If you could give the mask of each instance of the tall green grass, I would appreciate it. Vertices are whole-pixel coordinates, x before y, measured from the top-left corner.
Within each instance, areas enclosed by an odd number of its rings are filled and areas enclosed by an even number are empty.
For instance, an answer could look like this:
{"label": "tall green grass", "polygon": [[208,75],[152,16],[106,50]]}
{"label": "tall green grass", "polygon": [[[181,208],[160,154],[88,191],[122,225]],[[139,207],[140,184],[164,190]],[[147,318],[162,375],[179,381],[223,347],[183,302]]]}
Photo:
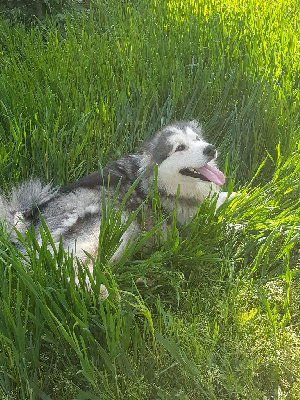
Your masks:
{"label": "tall green grass", "polygon": [[[99,158],[104,162],[136,148],[143,139],[171,120],[197,118],[205,125],[208,135],[230,159],[230,174],[242,183],[249,180],[268,150],[274,156],[278,141],[282,141],[282,150],[286,156],[294,150],[299,132],[299,121],[297,105],[299,101],[298,80],[299,73],[296,3],[277,2],[267,7],[265,2],[256,2],[248,5],[238,2],[233,4],[192,2],[123,3],[112,1],[95,3],[88,16],[69,18],[62,32],[48,24],[25,31],[23,26],[10,26],[8,22],[2,21],[0,38],[1,92],[1,134],[3,144],[1,173],[5,181],[12,176],[8,165],[18,165],[14,179],[23,178],[33,172],[60,183],[71,180],[96,167]],[[30,172],[27,159],[35,159]],[[269,169],[266,181],[272,173]]]}
{"label": "tall green grass", "polygon": [[[0,19],[0,179],[3,192],[32,174],[59,185],[72,181],[125,153],[133,151],[163,125],[176,119],[198,119],[203,123],[208,139],[219,147],[219,166],[226,171],[229,190],[243,186],[238,197],[215,213],[214,204],[204,203],[192,222],[179,233],[174,222],[164,239],[159,223],[149,235],[145,234],[129,245],[118,265],[112,266],[106,262],[123,229],[118,213],[108,209],[102,232],[103,247],[96,261],[96,288],[104,282],[111,294],[105,302],[83,288],[88,271],[80,269],[80,286],[76,287],[72,259],[61,247],[51,255],[46,245],[50,238],[46,229],[41,247],[28,233],[26,258],[15,249],[1,229],[0,263],[0,399],[254,399],[298,399],[300,395],[300,354],[299,319],[300,315],[299,246],[299,37],[297,2],[192,1],[113,1],[107,2],[94,1],[88,14],[68,16],[63,27],[52,19],[28,28]],[[137,289],[135,280],[144,278],[145,286]],[[153,238],[153,246],[142,248],[149,236]],[[154,195],[154,208],[159,206],[159,199]]]}

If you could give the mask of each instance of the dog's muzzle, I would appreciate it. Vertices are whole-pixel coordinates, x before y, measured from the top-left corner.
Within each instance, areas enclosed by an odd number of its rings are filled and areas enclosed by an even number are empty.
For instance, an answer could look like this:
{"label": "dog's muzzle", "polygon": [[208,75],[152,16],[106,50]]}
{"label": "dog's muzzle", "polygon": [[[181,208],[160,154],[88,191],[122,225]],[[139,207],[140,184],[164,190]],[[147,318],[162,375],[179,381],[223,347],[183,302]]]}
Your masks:
{"label": "dog's muzzle", "polygon": [[[207,164],[206,164],[201,167],[188,167],[183,169],[179,171],[182,175],[200,179],[200,180],[214,183],[219,186],[223,185],[225,182],[225,177],[223,173],[215,167]],[[209,144],[204,148],[203,153],[207,158],[208,162],[214,159],[217,155],[217,151],[214,145]]]}

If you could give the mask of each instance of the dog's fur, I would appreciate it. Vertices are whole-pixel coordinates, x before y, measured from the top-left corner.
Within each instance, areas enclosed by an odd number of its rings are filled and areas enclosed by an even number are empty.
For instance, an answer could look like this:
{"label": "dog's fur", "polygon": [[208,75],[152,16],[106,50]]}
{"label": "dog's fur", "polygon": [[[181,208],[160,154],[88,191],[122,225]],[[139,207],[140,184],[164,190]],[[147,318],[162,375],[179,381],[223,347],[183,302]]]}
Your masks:
{"label": "dog's fur", "polygon": [[[195,120],[190,122],[177,122],[162,129],[149,141],[143,144],[140,151],[135,154],[127,155],[109,164],[102,172],[97,171],[65,187],[59,188],[54,188],[50,185],[43,186],[40,181],[31,179],[13,189],[10,200],[0,196],[0,219],[4,219],[12,241],[18,243],[14,227],[24,236],[27,229],[33,226],[39,241],[40,214],[41,214],[51,234],[56,247],[63,240],[64,246],[67,250],[82,261],[87,261],[86,252],[97,257],[102,207],[101,200],[104,185],[107,194],[113,197],[116,188],[120,181],[118,200],[114,206],[119,207],[125,195],[139,176],[140,180],[127,201],[123,215],[124,222],[129,212],[136,210],[148,196],[154,177],[155,164],[157,167],[157,186],[161,201],[166,214],[171,214],[174,208],[179,186],[180,192],[177,202],[177,220],[180,225],[189,221],[195,214],[203,199],[218,192],[220,187],[225,181],[224,175],[214,166],[217,153],[215,147],[204,140],[201,127]],[[117,262],[129,239],[139,233],[139,220],[136,224],[132,224],[124,234],[120,245],[113,258]],[[217,203],[217,207],[224,202],[227,196],[227,192],[220,192]]]}

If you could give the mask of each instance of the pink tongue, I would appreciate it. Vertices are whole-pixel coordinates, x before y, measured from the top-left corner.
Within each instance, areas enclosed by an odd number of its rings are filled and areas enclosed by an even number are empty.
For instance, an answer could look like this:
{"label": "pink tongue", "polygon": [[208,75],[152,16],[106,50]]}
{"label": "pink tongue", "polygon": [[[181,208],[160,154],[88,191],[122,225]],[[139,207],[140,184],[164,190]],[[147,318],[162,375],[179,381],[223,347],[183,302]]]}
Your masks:
{"label": "pink tongue", "polygon": [[209,165],[206,165],[200,168],[195,168],[195,170],[205,177],[210,181],[214,183],[219,186],[223,185],[225,182],[225,177],[223,173],[219,170],[216,168]]}

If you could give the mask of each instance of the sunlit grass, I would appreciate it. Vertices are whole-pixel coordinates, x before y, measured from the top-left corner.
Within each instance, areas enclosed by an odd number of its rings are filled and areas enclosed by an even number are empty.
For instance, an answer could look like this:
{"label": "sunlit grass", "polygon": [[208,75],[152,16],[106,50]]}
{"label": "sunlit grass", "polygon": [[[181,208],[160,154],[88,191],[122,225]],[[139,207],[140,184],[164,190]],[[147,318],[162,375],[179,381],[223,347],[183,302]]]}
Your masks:
{"label": "sunlit grass", "polygon": [[[1,230],[0,259],[0,397],[4,399],[217,399],[300,399],[300,350],[299,329],[300,305],[299,134],[299,33],[296,2],[190,1],[113,2],[94,2],[86,15],[69,16],[63,28],[49,20],[29,29],[0,20],[0,171],[1,191],[8,191],[13,184],[31,175],[59,184],[70,182],[123,154],[133,151],[163,125],[177,119],[197,119],[203,123],[208,139],[218,146],[220,167],[226,171],[229,190],[239,190],[239,196],[216,213],[212,204],[204,203],[192,222],[179,232],[174,224],[164,240],[158,224],[151,233],[154,245],[141,250],[148,237],[145,233],[130,245],[116,266],[107,263],[123,229],[117,213],[111,210],[115,223],[111,226],[108,218],[103,222],[102,251],[95,263],[95,290],[104,282],[111,296],[104,302],[84,289],[87,270],[80,270],[79,288],[75,284],[73,261],[60,247],[53,255],[45,248],[50,236],[45,232],[42,246],[38,245],[30,233],[27,238],[28,253],[25,261]],[[153,283],[138,290],[135,283],[138,277]]]}

